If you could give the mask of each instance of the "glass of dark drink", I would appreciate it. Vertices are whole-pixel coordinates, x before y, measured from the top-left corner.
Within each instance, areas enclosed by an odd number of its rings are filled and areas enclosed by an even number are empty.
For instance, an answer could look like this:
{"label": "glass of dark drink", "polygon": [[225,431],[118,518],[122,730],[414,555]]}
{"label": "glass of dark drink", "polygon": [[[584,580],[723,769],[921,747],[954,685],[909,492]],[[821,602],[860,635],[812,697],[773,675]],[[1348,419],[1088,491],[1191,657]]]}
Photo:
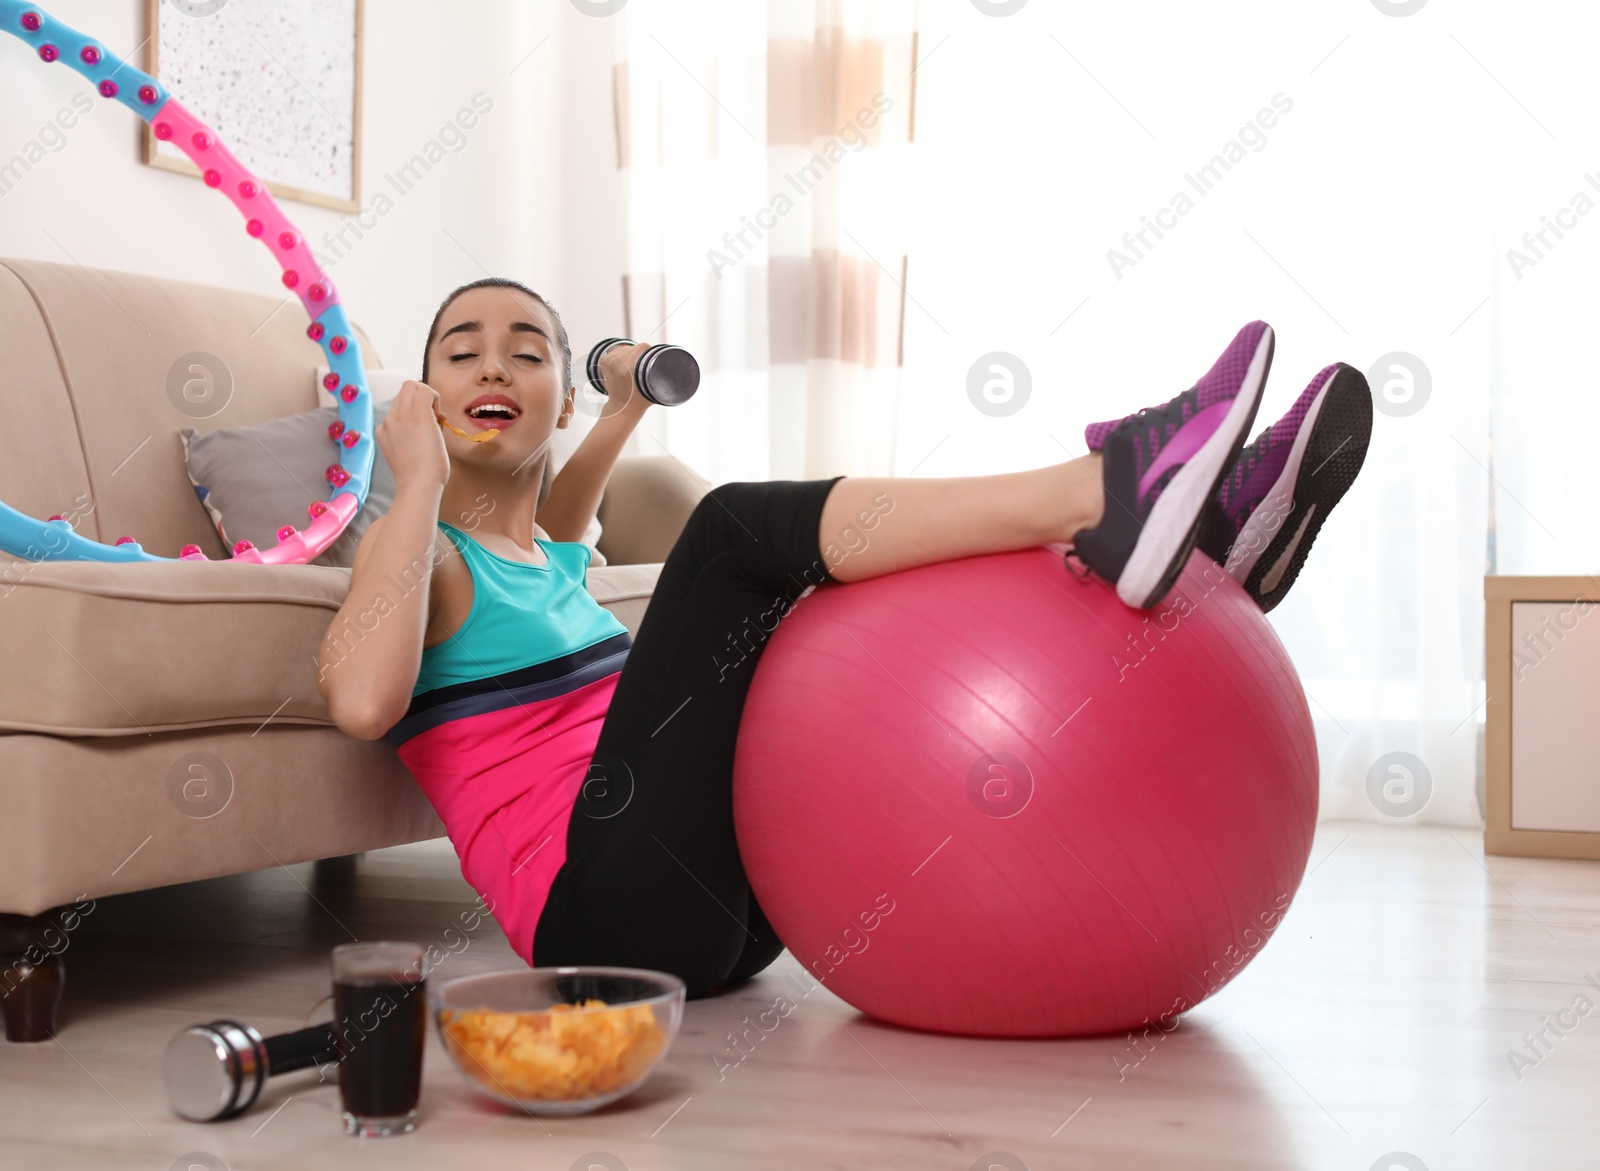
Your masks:
{"label": "glass of dark drink", "polygon": [[413,1131],[416,1122],[427,1019],[427,959],[424,947],[403,941],[346,944],[332,949],[332,966],[335,1038],[345,1133],[362,1136],[385,1136]]}

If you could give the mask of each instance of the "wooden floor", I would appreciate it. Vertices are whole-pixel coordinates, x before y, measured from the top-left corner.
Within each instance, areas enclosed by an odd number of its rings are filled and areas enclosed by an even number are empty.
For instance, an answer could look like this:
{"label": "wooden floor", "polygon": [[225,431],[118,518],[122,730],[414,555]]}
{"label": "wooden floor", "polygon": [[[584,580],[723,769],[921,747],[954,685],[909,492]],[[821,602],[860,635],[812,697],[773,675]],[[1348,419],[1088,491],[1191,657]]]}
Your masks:
{"label": "wooden floor", "polygon": [[[187,1124],[167,1112],[158,1073],[163,1044],[182,1026],[230,1015],[274,1032],[307,1023],[327,989],[326,950],[350,938],[407,938],[459,948],[437,969],[439,979],[517,963],[491,922],[468,937],[443,935],[473,901],[444,841],[368,854],[353,872],[301,866],[101,901],[69,944],[67,997],[58,1042],[0,1046],[0,1168],[319,1168],[714,1169],[1046,1169],[1075,1167],[1556,1168],[1600,1165],[1600,1011],[1600,920],[1600,864],[1483,857],[1476,833],[1332,824],[1320,830],[1307,882],[1275,937],[1243,975],[1142,1053],[1122,1038],[1040,1042],[951,1039],[879,1025],[817,987],[802,998],[789,956],[734,995],[691,1003],[674,1049],[644,1089],[608,1110],[580,1118],[536,1120],[477,1099],[430,1034],[419,1130],[384,1141],[344,1138],[338,1126],[337,1089],[308,1072],[273,1080],[255,1110],[227,1124]],[[782,994],[799,1005],[737,1065],[717,1071],[726,1033]],[[1543,1058],[1518,1070],[1507,1056],[1583,993],[1588,999],[1547,1033]]]}

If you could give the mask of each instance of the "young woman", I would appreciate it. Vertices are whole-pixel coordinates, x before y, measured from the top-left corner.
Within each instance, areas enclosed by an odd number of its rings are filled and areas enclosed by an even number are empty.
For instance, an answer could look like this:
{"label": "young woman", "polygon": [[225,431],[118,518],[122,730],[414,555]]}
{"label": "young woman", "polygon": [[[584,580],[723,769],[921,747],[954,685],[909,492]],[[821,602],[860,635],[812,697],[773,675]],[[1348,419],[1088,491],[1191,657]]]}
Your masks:
{"label": "young woman", "polygon": [[[769,965],[783,948],[752,895],[735,842],[731,787],[736,734],[753,669],[723,671],[728,635],[762,613],[785,613],[815,581],[852,582],[936,561],[1065,542],[1132,607],[1158,605],[1199,539],[1265,607],[1276,603],[1292,583],[1317,530],[1360,469],[1370,428],[1370,397],[1362,375],[1341,363],[1321,371],[1287,417],[1241,453],[1272,361],[1273,331],[1262,321],[1245,326],[1204,379],[1166,404],[1088,430],[1089,455],[1055,466],[959,480],[857,477],[719,485],[698,504],[665,563],[636,639],[585,591],[589,551],[579,543],[624,443],[649,405],[631,378],[641,347],[614,347],[602,365],[609,397],[602,416],[541,498],[550,437],[574,412],[570,346],[558,314],[535,292],[494,278],[458,288],[441,306],[426,341],[422,381],[407,381],[376,434],[398,486],[392,508],[362,536],[347,597],[322,648],[320,685],[338,727],[364,740],[387,736],[442,817],[469,883],[486,898],[516,952],[533,965],[614,964],[674,972],[697,998],[741,982]],[[865,513],[880,519],[843,557],[826,557]],[[499,434],[481,443],[446,427]]]}

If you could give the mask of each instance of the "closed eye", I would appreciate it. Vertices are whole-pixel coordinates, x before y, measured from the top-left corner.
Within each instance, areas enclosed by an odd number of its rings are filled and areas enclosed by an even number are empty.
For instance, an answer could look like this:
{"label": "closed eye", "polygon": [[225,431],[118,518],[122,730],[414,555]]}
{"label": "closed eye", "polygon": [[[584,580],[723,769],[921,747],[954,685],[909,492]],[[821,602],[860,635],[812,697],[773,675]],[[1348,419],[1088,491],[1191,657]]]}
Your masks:
{"label": "closed eye", "polygon": [[467,352],[450,355],[449,361],[453,362],[457,362],[474,358],[478,356],[478,354]]}
{"label": "closed eye", "polygon": [[540,355],[523,353],[524,354],[515,355],[520,358],[527,358],[536,361],[544,361]]}

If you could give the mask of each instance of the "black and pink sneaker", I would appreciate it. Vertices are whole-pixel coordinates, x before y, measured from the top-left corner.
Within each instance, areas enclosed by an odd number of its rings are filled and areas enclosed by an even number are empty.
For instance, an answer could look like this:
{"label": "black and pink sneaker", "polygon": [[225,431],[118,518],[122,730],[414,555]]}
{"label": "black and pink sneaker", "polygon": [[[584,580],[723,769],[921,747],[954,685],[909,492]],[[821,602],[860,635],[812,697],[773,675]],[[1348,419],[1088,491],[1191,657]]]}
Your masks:
{"label": "black and pink sneaker", "polygon": [[1101,450],[1105,509],[1100,523],[1075,535],[1074,552],[1085,565],[1116,585],[1118,596],[1129,606],[1146,609],[1159,603],[1177,579],[1196,543],[1205,508],[1231,467],[1254,420],[1271,363],[1275,337],[1269,325],[1256,320],[1244,327],[1197,385],[1164,404],[1112,422],[1092,425],[1085,434],[1092,450]]}
{"label": "black and pink sneaker", "polygon": [[1225,568],[1266,612],[1278,604],[1291,587],[1322,524],[1355,480],[1365,460],[1372,426],[1372,404],[1369,384],[1361,372],[1342,362],[1321,369],[1286,415],[1245,448],[1206,510],[1198,543],[1202,550]]}

